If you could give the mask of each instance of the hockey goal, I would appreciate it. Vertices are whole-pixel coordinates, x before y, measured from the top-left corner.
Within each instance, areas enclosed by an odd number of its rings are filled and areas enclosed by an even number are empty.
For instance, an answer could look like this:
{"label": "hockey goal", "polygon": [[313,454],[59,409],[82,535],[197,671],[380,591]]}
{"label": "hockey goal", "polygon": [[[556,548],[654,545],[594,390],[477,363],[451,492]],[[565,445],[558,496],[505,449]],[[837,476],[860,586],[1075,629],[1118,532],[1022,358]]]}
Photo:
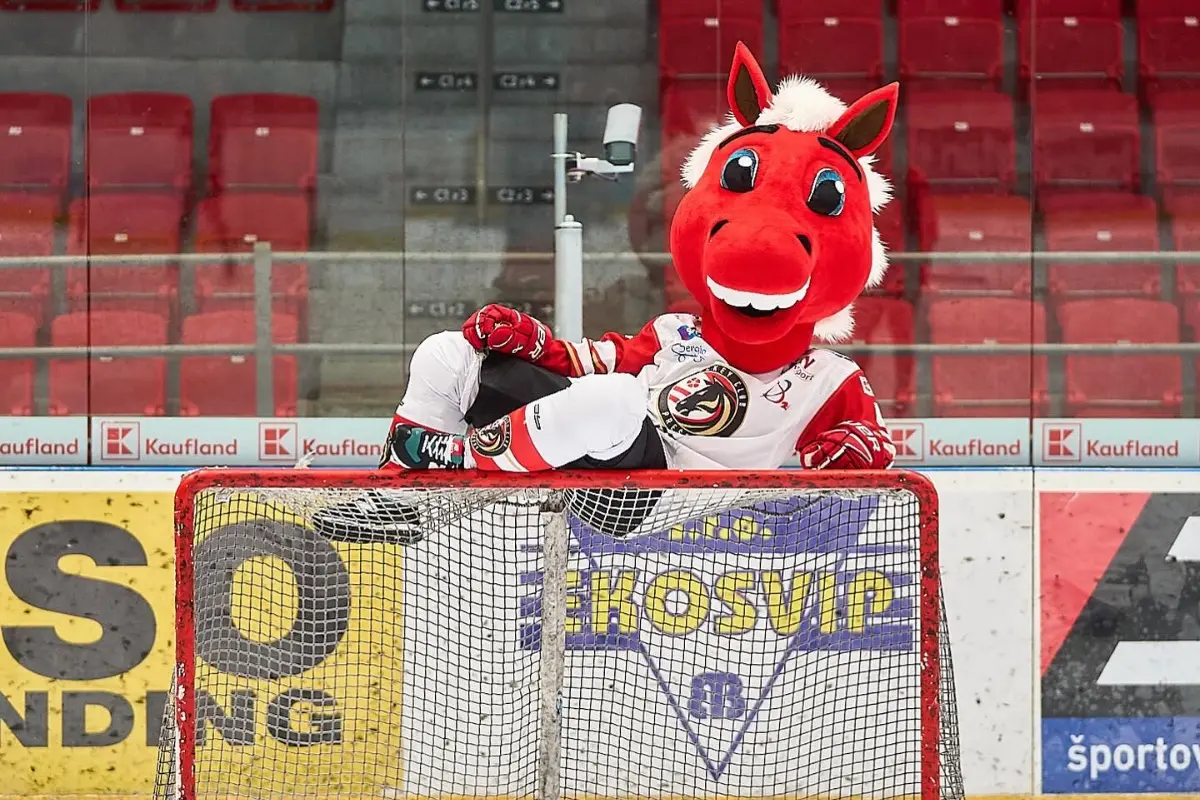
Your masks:
{"label": "hockey goal", "polygon": [[[160,800],[291,800],[295,798],[713,798],[752,797],[957,798],[963,795],[954,690],[940,591],[936,495],[929,481],[913,473],[728,472],[550,473],[532,476],[433,471],[396,475],[376,472],[203,470],[186,476],[177,492],[177,669],[162,732],[155,795]],[[396,523],[403,545],[358,535],[332,536],[313,519],[356,500],[356,509]]]}

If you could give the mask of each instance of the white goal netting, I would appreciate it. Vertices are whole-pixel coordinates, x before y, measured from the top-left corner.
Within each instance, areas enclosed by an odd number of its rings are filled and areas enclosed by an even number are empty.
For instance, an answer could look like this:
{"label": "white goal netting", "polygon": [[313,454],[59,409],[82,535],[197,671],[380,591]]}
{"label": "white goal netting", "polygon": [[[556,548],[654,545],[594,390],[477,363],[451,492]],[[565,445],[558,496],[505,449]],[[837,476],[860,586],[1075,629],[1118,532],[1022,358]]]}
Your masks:
{"label": "white goal netting", "polygon": [[962,797],[951,664],[940,607],[935,517],[919,480],[887,486],[816,485],[782,473],[742,476],[721,488],[671,487],[658,472],[654,488],[609,488],[557,476],[552,487],[369,488],[361,481],[323,477],[305,487],[228,472],[179,493],[180,660],[162,737],[156,793],[159,800],[324,798],[943,797]]}

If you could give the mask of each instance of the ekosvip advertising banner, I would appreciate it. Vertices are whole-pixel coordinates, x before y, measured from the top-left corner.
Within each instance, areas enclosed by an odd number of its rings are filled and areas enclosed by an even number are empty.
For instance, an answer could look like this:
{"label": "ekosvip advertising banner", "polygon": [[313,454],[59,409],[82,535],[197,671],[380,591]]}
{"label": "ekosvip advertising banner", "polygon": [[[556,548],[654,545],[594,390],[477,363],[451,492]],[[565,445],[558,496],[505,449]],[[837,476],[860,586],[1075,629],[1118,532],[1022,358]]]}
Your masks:
{"label": "ekosvip advertising banner", "polygon": [[[0,466],[76,465],[143,466],[289,466],[304,456],[313,456],[315,466],[374,466],[378,461],[390,418],[334,418],[0,417]],[[890,420],[889,427],[897,452],[897,466],[934,466],[1005,467],[1012,466],[1200,467],[1200,420],[931,418]]]}
{"label": "ekosvip advertising banner", "polygon": [[[156,740],[173,660],[172,494],[180,473],[161,471],[0,471],[0,628],[0,795],[146,794],[152,785]],[[676,797],[747,790],[746,760],[793,740],[819,751],[828,737],[805,738],[802,730],[780,735],[778,725],[808,718],[781,712],[798,669],[773,659],[795,659],[777,628],[796,612],[789,602],[774,608],[760,591],[729,582],[742,573],[713,573],[713,555],[697,553],[688,573],[665,573],[654,565],[692,557],[668,536],[648,539],[633,552],[579,539],[583,553],[634,579],[633,595],[609,592],[622,624],[648,633],[672,622],[692,658],[680,662],[666,638],[647,637],[645,651],[617,649],[588,632],[588,613],[568,645],[580,665],[616,661],[621,668],[604,670],[605,696],[612,697],[614,675],[630,698],[622,718],[642,720],[637,730],[603,728],[591,751],[625,759],[654,759],[669,749],[678,772],[667,789]],[[1034,790],[1031,705],[1035,673],[1028,636],[1034,616],[1030,541],[1032,520],[1028,474],[979,472],[939,475],[945,585],[961,715],[963,767],[971,794],[1027,794]],[[440,663],[434,650],[372,638],[405,686],[340,687],[318,710],[292,706],[292,716],[274,711],[280,699],[246,677],[254,704],[221,706],[244,723],[207,726],[207,745],[236,751],[237,763],[287,764],[298,795],[335,780],[361,785],[367,774],[396,776],[395,743],[380,738],[395,735],[396,723],[360,730],[376,713],[421,697],[422,676],[452,697],[475,697],[490,654],[507,664],[520,657],[520,635],[506,657],[496,648],[462,664]],[[406,591],[403,603],[381,578],[352,587],[352,606],[339,646],[311,669],[289,678],[289,690],[318,692],[325,670],[352,649],[366,618],[425,619],[431,631],[455,629],[455,612],[475,626],[504,608],[522,609],[505,618],[520,633],[537,624],[536,607],[521,599],[536,589],[513,560],[486,557],[495,540],[482,537],[461,566],[514,567],[510,583],[466,580],[448,605],[435,585],[430,592]],[[246,585],[242,580],[225,617],[265,648],[288,631],[279,618],[263,620],[262,607],[298,611],[291,581]],[[478,782],[453,783],[455,796],[496,795],[486,750],[446,749],[437,735],[403,751],[420,760],[424,776],[479,774]],[[715,553],[748,566],[743,572],[766,586],[780,554],[749,517]],[[429,576],[447,566],[447,543],[432,539],[395,555],[394,571]],[[694,582],[688,607],[708,596],[708,615],[680,614],[674,594],[657,595],[652,586],[681,588],[681,575]],[[858,512],[829,515],[855,539],[874,515],[868,499]],[[528,702],[495,702],[496,736],[504,736],[504,719],[530,712]],[[749,639],[729,644],[717,628],[723,615],[748,629]],[[799,704],[851,702],[839,693],[805,697]],[[906,733],[891,756],[916,754],[914,738]],[[311,736],[319,717],[341,733],[338,737]],[[881,622],[911,628],[911,614],[892,615]],[[728,596],[739,602],[731,618],[717,601]],[[848,717],[826,712],[824,725],[858,717],[847,707]],[[870,636],[849,652],[869,659]],[[409,730],[446,730],[445,718]],[[881,691],[872,700],[886,717],[888,696]],[[870,681],[857,681],[859,697],[870,697]],[[761,663],[730,648],[751,646]],[[792,523],[805,531],[812,520],[800,513]],[[453,706],[470,717],[476,706],[468,701]],[[278,564],[273,552],[246,556]],[[915,670],[915,653],[896,651]],[[335,545],[337,560],[349,558],[345,545]],[[760,682],[782,669],[780,682]],[[243,502],[231,513],[251,513]],[[859,739],[842,737],[852,751]]]}

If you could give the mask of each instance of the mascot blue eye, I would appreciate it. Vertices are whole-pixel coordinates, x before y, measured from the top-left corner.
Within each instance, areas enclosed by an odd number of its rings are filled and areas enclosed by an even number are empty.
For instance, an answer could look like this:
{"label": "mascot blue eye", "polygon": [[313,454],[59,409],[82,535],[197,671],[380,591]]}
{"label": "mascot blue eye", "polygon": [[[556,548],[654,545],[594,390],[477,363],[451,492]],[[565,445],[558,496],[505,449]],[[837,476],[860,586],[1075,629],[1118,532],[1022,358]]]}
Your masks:
{"label": "mascot blue eye", "polygon": [[736,151],[729,156],[722,170],[720,184],[724,188],[731,191],[741,193],[749,192],[754,188],[758,169],[758,155],[752,150],[745,147]]}
{"label": "mascot blue eye", "polygon": [[807,203],[808,207],[814,212],[826,216],[837,216],[842,212],[845,202],[845,184],[839,173],[830,168],[822,168],[818,174],[813,184]]}

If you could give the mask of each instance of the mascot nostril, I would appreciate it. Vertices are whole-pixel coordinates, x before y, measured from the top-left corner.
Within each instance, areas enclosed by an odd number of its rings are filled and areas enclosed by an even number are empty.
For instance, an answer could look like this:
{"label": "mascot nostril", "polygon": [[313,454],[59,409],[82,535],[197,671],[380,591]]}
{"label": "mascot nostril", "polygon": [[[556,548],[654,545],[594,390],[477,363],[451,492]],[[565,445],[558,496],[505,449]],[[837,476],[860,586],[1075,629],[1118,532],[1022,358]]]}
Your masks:
{"label": "mascot nostril", "polygon": [[729,223],[729,220],[725,219],[721,219],[716,222],[713,226],[709,233],[709,239],[713,238],[723,227]]}
{"label": "mascot nostril", "polygon": [[812,255],[812,243],[809,237],[803,234],[797,234],[797,238],[801,245],[810,256]]}

